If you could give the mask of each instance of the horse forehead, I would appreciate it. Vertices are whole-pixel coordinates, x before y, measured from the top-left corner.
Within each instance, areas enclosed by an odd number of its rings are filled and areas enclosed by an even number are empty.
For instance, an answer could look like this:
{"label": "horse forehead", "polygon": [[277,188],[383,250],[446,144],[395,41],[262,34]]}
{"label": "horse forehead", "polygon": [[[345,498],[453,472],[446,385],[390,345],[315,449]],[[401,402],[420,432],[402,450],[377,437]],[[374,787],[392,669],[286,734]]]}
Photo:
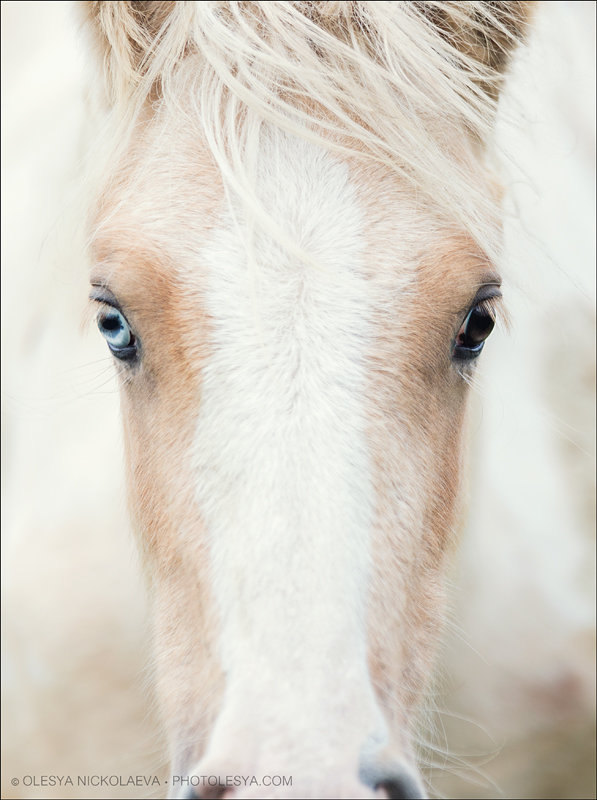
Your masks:
{"label": "horse forehead", "polygon": [[[165,148],[161,137],[157,148],[150,138],[134,156],[118,181],[111,181],[111,193],[103,194],[95,212],[93,249],[96,262],[109,261],[115,269],[127,267],[126,284],[146,284],[148,271],[174,272],[186,282],[204,278],[202,254],[226,229],[235,246],[254,250],[252,258],[295,267],[301,256],[334,267],[347,250],[364,253],[364,269],[370,277],[390,277],[394,291],[407,286],[415,279],[427,285],[474,285],[481,272],[488,272],[488,262],[469,235],[449,229],[435,208],[421,205],[406,186],[386,167],[339,154],[291,134],[273,130],[262,138],[255,153],[254,185],[239,198],[234,191],[227,192],[219,170],[202,138],[186,134],[173,137],[171,148]],[[135,251],[143,257],[130,258]],[[150,156],[153,166],[146,166]]]}
{"label": "horse forehead", "polygon": [[[337,154],[300,138],[276,131],[263,140],[256,155],[254,183],[249,192],[221,205],[201,249],[202,256],[216,245],[244,251],[244,262],[261,272],[268,269],[280,276],[284,273],[305,277],[304,268],[327,268],[339,275],[347,267],[354,266],[373,244],[392,249],[395,268],[403,260],[396,257],[406,233],[404,219],[408,214],[408,200],[393,181],[384,180],[383,171],[378,177],[369,175],[362,168]],[[385,190],[386,200],[390,194],[394,202],[382,209],[381,188],[385,182],[392,185]],[[366,272],[368,267],[360,266],[361,271]]]}

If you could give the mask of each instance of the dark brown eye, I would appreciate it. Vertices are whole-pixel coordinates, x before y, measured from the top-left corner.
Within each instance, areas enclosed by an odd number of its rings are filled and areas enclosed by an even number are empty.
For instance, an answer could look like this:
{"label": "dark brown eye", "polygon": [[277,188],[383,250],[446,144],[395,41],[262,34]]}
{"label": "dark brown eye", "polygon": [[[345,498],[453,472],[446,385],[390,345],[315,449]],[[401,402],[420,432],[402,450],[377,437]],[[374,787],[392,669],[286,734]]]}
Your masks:
{"label": "dark brown eye", "polygon": [[490,305],[487,301],[476,305],[470,310],[457,335],[454,343],[452,355],[455,360],[470,360],[478,357],[483,348],[485,341],[493,330],[495,319]]}

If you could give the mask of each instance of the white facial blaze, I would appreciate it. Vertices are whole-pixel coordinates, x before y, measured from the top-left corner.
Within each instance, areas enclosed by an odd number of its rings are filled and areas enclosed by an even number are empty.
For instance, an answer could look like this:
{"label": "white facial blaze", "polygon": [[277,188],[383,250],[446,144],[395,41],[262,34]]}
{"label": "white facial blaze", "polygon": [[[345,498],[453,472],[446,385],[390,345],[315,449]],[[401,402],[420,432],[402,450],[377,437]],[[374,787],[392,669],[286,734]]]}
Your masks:
{"label": "white facial blaze", "polygon": [[368,283],[363,272],[363,222],[345,165],[317,147],[279,133],[261,151],[258,172],[259,197],[275,219],[318,264],[306,264],[270,237],[258,231],[253,242],[254,269],[249,264],[243,217],[225,219],[201,255],[206,271],[205,309],[211,318],[211,352],[202,374],[202,398],[195,446],[199,502],[210,540],[214,590],[222,616],[221,656],[227,676],[226,705],[217,725],[225,726],[226,712],[250,714],[255,727],[254,704],[267,697],[269,708],[260,710],[257,719],[293,716],[293,728],[304,731],[360,713],[359,744],[369,732],[362,729],[363,704],[373,704],[366,666],[365,611],[373,501],[364,409],[365,359],[370,345]]}

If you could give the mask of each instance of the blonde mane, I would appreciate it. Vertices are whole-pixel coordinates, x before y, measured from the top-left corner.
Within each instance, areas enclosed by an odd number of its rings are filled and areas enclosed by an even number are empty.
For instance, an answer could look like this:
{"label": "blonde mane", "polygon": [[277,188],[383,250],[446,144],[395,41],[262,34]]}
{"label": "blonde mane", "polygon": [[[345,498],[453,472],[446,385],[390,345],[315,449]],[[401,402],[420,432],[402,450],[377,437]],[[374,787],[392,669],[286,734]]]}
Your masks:
{"label": "blonde mane", "polygon": [[[506,56],[519,35],[528,11],[526,3],[434,2],[185,2],[169,4],[119,3],[118,16],[113,3],[94,4],[110,47],[101,42],[110,98],[119,121],[118,148],[123,148],[148,100],[197,119],[227,186],[270,229],[276,225],[258,199],[252,170],[265,122],[335,151],[384,164],[449,221],[463,227],[494,258],[494,198],[488,196],[486,182],[471,180],[471,173],[479,170],[479,149],[489,141]],[[184,80],[195,106],[180,108],[180,80]]]}

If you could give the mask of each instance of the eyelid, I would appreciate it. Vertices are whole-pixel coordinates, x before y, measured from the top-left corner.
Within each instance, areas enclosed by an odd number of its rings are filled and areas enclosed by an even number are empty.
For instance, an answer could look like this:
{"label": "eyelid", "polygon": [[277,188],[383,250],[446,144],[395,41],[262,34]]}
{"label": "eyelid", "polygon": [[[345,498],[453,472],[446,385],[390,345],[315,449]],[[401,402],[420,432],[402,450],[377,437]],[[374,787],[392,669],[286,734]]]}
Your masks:
{"label": "eyelid", "polygon": [[107,287],[101,286],[93,287],[93,288],[89,295],[89,299],[95,302],[102,303],[113,307],[119,311],[124,315],[124,313],[119,303],[114,295]]}
{"label": "eyelid", "polygon": [[503,296],[499,285],[495,284],[485,284],[480,286],[470,307],[471,308],[480,303],[491,300],[500,300]]}
{"label": "eyelid", "polygon": [[458,315],[461,324],[468,315],[475,307],[484,303],[491,307],[493,311],[501,316],[503,312],[502,293],[498,284],[492,283],[480,285],[476,294],[470,303],[466,306],[461,308]]}

